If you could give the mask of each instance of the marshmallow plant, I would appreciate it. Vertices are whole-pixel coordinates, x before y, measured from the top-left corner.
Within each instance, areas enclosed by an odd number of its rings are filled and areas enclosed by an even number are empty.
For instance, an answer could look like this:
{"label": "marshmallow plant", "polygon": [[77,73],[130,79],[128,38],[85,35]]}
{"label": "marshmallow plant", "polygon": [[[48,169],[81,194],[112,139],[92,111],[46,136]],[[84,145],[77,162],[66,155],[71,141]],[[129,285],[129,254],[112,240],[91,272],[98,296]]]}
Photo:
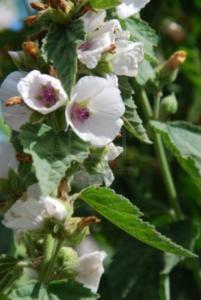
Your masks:
{"label": "marshmallow plant", "polygon": [[[0,298],[5,299],[61,299],[98,299],[100,291],[99,287],[104,270],[108,268],[116,245],[115,237],[110,240],[112,249],[104,246],[110,230],[103,239],[104,223],[99,219],[101,215],[132,236],[155,248],[183,257],[194,257],[193,253],[175,243],[161,234],[148,221],[144,222],[140,211],[128,200],[108,187],[114,182],[124,158],[124,147],[127,134],[150,147],[155,143],[162,166],[164,181],[170,183],[171,177],[167,170],[167,163],[159,133],[149,128],[150,136],[144,126],[135,102],[141,104],[148,119],[146,123],[159,117],[161,90],[175,79],[179,66],[185,59],[185,53],[181,51],[177,53],[161,66],[157,66],[154,50],[157,40],[155,33],[137,14],[149,1],[131,1],[97,0],[89,1],[46,0],[30,3],[36,14],[27,18],[28,25],[38,25],[39,34],[23,43],[22,51],[10,51],[10,56],[19,68],[7,76],[0,87],[0,96],[3,121],[11,130],[9,142],[0,145],[0,208],[3,206],[2,225],[13,231],[14,240],[12,250],[0,257]],[[87,247],[82,255],[76,251],[92,229],[100,243],[99,248],[91,252]],[[146,94],[149,89],[153,99],[157,94],[153,112]],[[174,198],[172,209],[178,218],[182,215],[179,207]]]}

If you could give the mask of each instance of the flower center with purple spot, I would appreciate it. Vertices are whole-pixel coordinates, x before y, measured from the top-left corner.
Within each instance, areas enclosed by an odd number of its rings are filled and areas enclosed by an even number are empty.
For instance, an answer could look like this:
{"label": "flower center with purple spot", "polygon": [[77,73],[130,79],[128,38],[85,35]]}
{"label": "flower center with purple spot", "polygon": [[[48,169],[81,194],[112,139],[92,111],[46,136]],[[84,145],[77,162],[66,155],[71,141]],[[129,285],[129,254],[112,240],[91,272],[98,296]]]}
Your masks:
{"label": "flower center with purple spot", "polygon": [[90,112],[88,108],[86,106],[82,106],[76,103],[77,104],[74,104],[71,110],[71,115],[72,119],[76,121],[83,122],[87,120],[90,116]]}
{"label": "flower center with purple spot", "polygon": [[82,51],[87,51],[91,49],[92,45],[93,44],[89,41],[87,41],[83,43],[77,48]]}
{"label": "flower center with purple spot", "polygon": [[42,89],[41,100],[45,106],[50,107],[54,105],[57,101],[57,98],[55,90],[51,85],[49,82],[45,87],[44,85]]}

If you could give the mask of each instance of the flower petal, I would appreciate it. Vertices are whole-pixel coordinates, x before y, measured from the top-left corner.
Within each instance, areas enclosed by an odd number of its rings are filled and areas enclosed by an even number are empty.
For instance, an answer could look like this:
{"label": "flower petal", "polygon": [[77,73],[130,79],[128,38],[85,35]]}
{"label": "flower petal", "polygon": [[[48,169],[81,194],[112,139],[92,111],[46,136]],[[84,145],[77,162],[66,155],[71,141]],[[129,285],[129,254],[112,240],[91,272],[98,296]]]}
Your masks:
{"label": "flower petal", "polygon": [[90,33],[96,30],[102,25],[103,25],[105,17],[106,17],[106,12],[105,10],[101,10],[97,12],[93,11],[89,11],[83,15],[80,19],[82,20],[84,24],[84,28],[86,33]]}
{"label": "flower petal", "polygon": [[17,88],[17,85],[20,80],[25,77],[27,73],[23,72],[15,71],[7,76],[5,80],[3,82],[0,89],[0,95],[1,105],[3,116],[4,119],[9,126],[13,129],[17,131],[19,131],[21,126],[26,123],[29,119],[32,113],[32,111],[25,105],[16,105],[7,107],[5,104],[5,101],[12,97],[20,95]]}
{"label": "flower petal", "polygon": [[115,30],[118,26],[119,23],[117,19],[112,21],[108,21],[96,31],[90,35],[90,37],[86,40],[88,41],[83,42],[79,45],[77,49],[78,59],[85,65],[90,69],[91,69],[95,68],[97,64],[100,59],[103,52],[110,48],[113,43],[114,45],[115,39]]}
{"label": "flower petal", "polygon": [[[44,115],[48,114],[62,106],[67,102],[67,96],[59,80],[51,76],[45,74],[41,74],[39,71],[35,70],[29,73],[26,77],[21,80],[20,81],[18,85],[18,90],[24,101],[30,108]],[[41,101],[40,100],[42,92],[42,89],[49,84],[54,91],[55,93],[55,103],[48,106]]]}
{"label": "flower petal", "polygon": [[[80,138],[96,146],[103,146],[109,143],[116,137],[119,132],[123,122],[120,118],[124,113],[125,107],[118,88],[114,86],[114,83],[106,79],[93,76],[89,76],[81,78],[75,87],[72,96],[72,100],[70,104],[66,110],[66,117],[67,123],[71,125],[72,128]],[[86,109],[89,111],[89,115],[81,123],[79,119],[73,118],[72,113],[75,103],[80,103],[86,105]]]}
{"label": "flower petal", "polygon": [[135,77],[138,73],[138,64],[143,60],[144,54],[143,48],[143,44],[139,42],[135,42],[124,40],[118,40],[116,43],[116,52],[114,56],[111,61],[111,63],[113,68],[113,72],[118,75],[123,76]]}
{"label": "flower petal", "polygon": [[77,281],[83,284],[86,288],[90,289],[93,293],[96,293],[98,289],[101,277],[104,271],[103,262],[106,256],[105,252],[99,251],[97,251],[81,256],[80,261],[80,265],[77,270],[78,274],[76,278]]}
{"label": "flower petal", "polygon": [[123,3],[118,6],[117,5],[116,11],[117,9],[117,15],[120,17],[118,18],[124,19],[129,17],[137,13],[143,8],[144,8],[147,3],[151,1],[149,0],[123,0]]}

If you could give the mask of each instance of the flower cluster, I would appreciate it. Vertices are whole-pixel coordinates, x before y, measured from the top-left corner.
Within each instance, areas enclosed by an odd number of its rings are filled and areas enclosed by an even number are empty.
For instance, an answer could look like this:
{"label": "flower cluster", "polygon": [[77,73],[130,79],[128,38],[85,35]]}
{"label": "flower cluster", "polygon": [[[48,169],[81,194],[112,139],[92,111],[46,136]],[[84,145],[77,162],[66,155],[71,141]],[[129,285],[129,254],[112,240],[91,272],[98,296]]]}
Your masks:
{"label": "flower cluster", "polygon": [[[120,132],[123,125],[123,117],[126,109],[122,93],[120,89],[118,76],[134,77],[138,75],[139,64],[144,60],[144,50],[141,42],[131,40],[129,32],[122,29],[121,20],[139,12],[150,0],[126,0],[116,8],[116,15],[120,18],[108,20],[106,10],[83,10],[79,15],[79,21],[83,26],[86,36],[81,40],[77,41],[75,52],[78,62],[78,68],[73,85],[70,92],[65,90],[62,77],[51,62],[43,61],[45,68],[41,68],[34,59],[34,68],[29,66],[25,71],[16,71],[8,75],[0,87],[0,95],[3,117],[5,121],[18,136],[23,132],[23,126],[27,123],[45,123],[45,127],[51,120],[51,116],[56,116],[56,110],[60,119],[64,120],[64,126],[58,130],[67,138],[69,132],[73,131],[81,144],[87,145],[88,161],[92,158],[95,151],[100,157],[94,159],[91,169],[97,167],[96,176],[101,174],[99,185],[104,182],[105,186],[110,186],[115,179],[109,163],[117,158],[123,151],[122,147],[116,146],[113,142]],[[8,201],[2,223],[20,236],[28,233],[33,239],[39,236],[40,241],[35,243],[39,258],[43,255],[41,249],[41,240],[45,243],[44,234],[50,234],[58,240],[62,239],[63,245],[56,254],[58,259],[52,262],[57,264],[59,270],[52,273],[57,278],[62,278],[63,274],[69,279],[73,278],[95,293],[97,292],[101,276],[104,270],[103,263],[106,254],[102,251],[97,250],[93,251],[89,249],[80,255],[75,248],[77,241],[82,242],[88,233],[90,222],[83,223],[81,219],[73,217],[74,203],[74,197],[69,195],[70,189],[62,186],[63,179],[68,181],[66,177],[61,178],[56,190],[44,195],[42,188],[38,183],[27,185],[22,192],[16,193],[16,198]],[[10,180],[9,170],[11,167],[14,173],[19,171],[21,165],[16,158],[16,153],[12,144],[8,142],[0,146],[0,178],[6,182]],[[82,161],[79,166],[74,172],[74,178],[79,175],[93,182],[94,175],[87,163]],[[56,5],[65,5],[66,1],[44,1],[34,6],[44,10],[52,4],[55,10]],[[17,52],[11,51],[10,56],[19,64],[26,56],[23,51]],[[37,174],[33,164],[30,172],[34,173],[34,182],[36,182]],[[37,48],[37,54],[42,49]],[[59,13],[63,10],[60,6]],[[71,156],[77,156],[74,152]],[[53,161],[57,168],[57,162]],[[41,277],[41,273],[35,276]],[[93,217],[91,222],[95,222]]]}

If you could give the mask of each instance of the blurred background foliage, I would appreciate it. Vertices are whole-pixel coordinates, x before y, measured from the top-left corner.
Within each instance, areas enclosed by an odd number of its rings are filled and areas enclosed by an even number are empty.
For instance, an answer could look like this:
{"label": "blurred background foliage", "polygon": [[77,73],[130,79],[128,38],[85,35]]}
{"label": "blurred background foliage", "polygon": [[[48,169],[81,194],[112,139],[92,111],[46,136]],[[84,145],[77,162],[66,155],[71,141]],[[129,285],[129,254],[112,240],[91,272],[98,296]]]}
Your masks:
{"label": "blurred background foliage", "polygon": [[[107,249],[111,254],[101,285],[100,295],[102,300],[118,300],[122,299],[131,300],[196,300],[200,299],[201,286],[196,274],[188,268],[188,263],[179,263],[175,269],[175,257],[165,256],[160,252],[129,238],[121,231],[103,219],[101,224],[93,228],[94,234],[99,244]],[[197,239],[201,226],[201,193],[187,174],[181,169],[176,161],[170,156],[169,158],[181,205],[187,217],[186,221],[175,223],[172,217],[158,163],[156,159],[153,147],[142,144],[123,133],[123,138],[119,142],[126,145],[126,150],[120,159],[112,165],[116,178],[113,186],[117,192],[121,193],[133,201],[145,214],[145,219],[148,218],[164,232],[180,243],[189,248],[193,247],[194,251],[201,254],[201,240]],[[171,119],[190,121],[201,126],[201,0],[186,1],[182,0],[151,0],[150,4],[142,11],[142,17],[155,29],[159,36],[158,59],[162,61],[167,58],[175,51],[181,49],[187,51],[188,58],[181,71],[176,82],[168,88],[167,95],[171,90],[176,93],[179,105],[178,113]],[[24,17],[32,12],[25,0],[0,0],[1,19],[0,24],[0,82],[9,73],[16,69],[8,55],[8,50],[20,50],[22,42],[26,39],[30,29],[25,26]],[[9,250],[10,235],[0,227],[0,238],[4,241],[0,247],[0,252]],[[1,141],[7,132],[2,123],[0,122]],[[4,6],[10,11],[10,15],[3,14]],[[83,213],[86,208],[81,206],[79,210]]]}

